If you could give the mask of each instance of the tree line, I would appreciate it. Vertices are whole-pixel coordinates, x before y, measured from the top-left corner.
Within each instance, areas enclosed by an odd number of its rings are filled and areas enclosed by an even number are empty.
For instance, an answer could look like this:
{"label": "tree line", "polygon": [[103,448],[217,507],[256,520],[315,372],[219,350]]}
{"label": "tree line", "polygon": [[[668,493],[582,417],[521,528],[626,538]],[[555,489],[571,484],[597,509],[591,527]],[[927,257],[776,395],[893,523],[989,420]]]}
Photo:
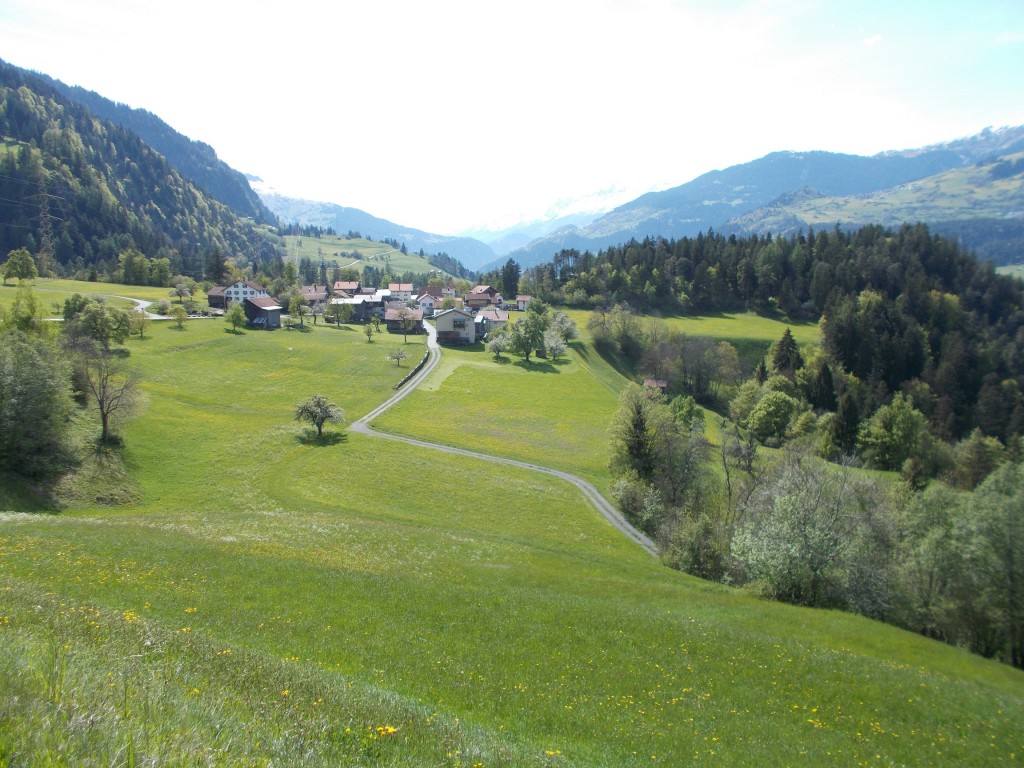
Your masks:
{"label": "tree line", "polygon": [[934,433],[947,440],[963,438],[977,428],[1004,441],[1024,428],[1024,285],[960,250],[955,241],[931,234],[923,224],[893,230],[871,226],[852,233],[837,230],[782,238],[766,236],[740,239],[712,234],[678,240],[648,239],[593,254],[562,251],[551,263],[528,269],[521,280],[526,291],[553,301],[608,310],[616,305],[666,312],[756,311],[767,315],[821,323],[825,359],[840,396],[848,390],[862,413],[871,412],[901,391],[912,397]]}
{"label": "tree line", "polygon": [[[839,371],[824,348],[798,345],[788,328],[745,378],[736,349],[729,343],[669,332],[662,320],[642,320],[620,307],[592,316],[589,326],[597,348],[610,357],[634,356],[639,377],[658,377],[657,386],[631,384],[624,389],[610,431],[612,494],[623,513],[658,542],[667,563],[695,575],[753,589],[768,597],[809,606],[845,609],[912,629],[1021,666],[1024,662],[1024,474],[1019,433],[1004,442],[978,428],[960,440],[944,441],[916,405],[912,393],[898,392],[872,410],[859,410],[855,376]],[[698,398],[729,417],[713,416],[719,436],[714,446],[707,438],[706,411],[698,407]],[[895,471],[905,482],[895,484],[861,468]]]}
{"label": "tree line", "polygon": [[[144,335],[148,319],[143,311],[122,309],[76,293],[62,304],[62,323],[43,321],[40,303],[29,281],[21,281],[11,308],[0,308],[0,470],[46,487],[64,474],[73,471],[88,453],[113,451],[120,445],[119,427],[135,408],[140,375],[121,346],[131,334]],[[93,419],[96,429],[81,427]],[[83,431],[95,437],[82,440]]]}

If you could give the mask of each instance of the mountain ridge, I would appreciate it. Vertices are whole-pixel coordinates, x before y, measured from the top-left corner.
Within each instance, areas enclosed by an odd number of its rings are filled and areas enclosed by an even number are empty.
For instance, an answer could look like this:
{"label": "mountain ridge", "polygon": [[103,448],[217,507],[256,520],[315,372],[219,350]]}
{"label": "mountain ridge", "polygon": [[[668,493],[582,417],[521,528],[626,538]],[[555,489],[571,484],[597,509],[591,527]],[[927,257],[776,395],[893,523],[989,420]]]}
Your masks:
{"label": "mountain ridge", "polygon": [[[1000,157],[1009,150],[1024,149],[1024,127],[1006,127],[998,129],[986,129],[975,135],[917,149],[887,151],[869,157],[823,151],[776,151],[750,162],[708,172],[684,184],[666,190],[644,194],[598,218],[589,225],[552,233],[508,254],[525,267],[546,261],[562,250],[594,251],[644,237],[689,237],[710,229],[756,235],[775,230],[766,226],[740,226],[741,217],[774,204],[784,196],[812,189],[821,195],[835,197],[861,195],[923,179],[991,157]],[[491,262],[484,269],[498,266]],[[792,227],[799,223],[786,221]]]}

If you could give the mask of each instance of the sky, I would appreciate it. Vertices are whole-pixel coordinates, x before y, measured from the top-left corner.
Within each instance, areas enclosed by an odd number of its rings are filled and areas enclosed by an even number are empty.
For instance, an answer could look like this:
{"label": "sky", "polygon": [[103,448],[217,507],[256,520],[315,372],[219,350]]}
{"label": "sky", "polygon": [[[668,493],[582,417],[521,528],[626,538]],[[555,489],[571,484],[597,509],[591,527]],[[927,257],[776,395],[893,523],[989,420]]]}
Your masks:
{"label": "sky", "polygon": [[251,0],[4,0],[0,5],[0,58],[157,115],[181,133],[211,145],[225,163],[262,179],[283,194],[355,207],[406,226],[449,235],[620,205],[644,193],[680,185],[706,172],[753,160],[771,152],[821,150],[862,154],[925,146],[1024,121],[1024,0],[929,1],[903,0],[613,0]]}

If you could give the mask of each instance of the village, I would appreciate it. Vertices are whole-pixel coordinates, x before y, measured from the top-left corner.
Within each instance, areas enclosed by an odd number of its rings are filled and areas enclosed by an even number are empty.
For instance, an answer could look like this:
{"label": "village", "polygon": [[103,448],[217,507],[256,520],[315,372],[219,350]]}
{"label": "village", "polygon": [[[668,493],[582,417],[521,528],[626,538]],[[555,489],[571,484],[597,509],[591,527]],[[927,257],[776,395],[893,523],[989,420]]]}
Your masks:
{"label": "village", "polygon": [[[533,297],[520,294],[510,303],[490,285],[477,285],[461,296],[452,288],[441,286],[425,286],[418,289],[411,283],[389,283],[386,288],[362,285],[359,281],[336,281],[332,286],[316,284],[300,286],[301,312],[308,312],[315,318],[322,316],[328,321],[365,323],[374,321],[383,322],[390,333],[422,333],[424,320],[429,318],[435,325],[439,343],[450,345],[467,345],[482,341],[506,324],[512,311],[525,311]],[[249,325],[254,328],[273,329],[289,325],[296,312],[286,313],[285,303],[272,295],[262,285],[250,280],[239,280],[229,285],[212,287],[206,292],[210,310],[225,311],[234,303],[241,302]]]}

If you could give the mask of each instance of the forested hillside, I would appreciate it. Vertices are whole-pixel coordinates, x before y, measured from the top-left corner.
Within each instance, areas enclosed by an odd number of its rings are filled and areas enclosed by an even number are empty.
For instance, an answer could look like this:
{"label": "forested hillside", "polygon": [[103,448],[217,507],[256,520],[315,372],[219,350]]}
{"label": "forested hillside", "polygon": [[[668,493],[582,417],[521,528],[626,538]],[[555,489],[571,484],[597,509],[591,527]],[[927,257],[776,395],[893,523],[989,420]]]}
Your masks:
{"label": "forested hillside", "polygon": [[253,221],[240,217],[181,176],[166,159],[131,131],[96,117],[87,109],[68,100],[41,79],[0,62],[0,197],[4,212],[0,224],[0,254],[23,247],[37,256],[41,273],[89,278],[115,272],[121,254],[133,248],[149,259],[164,259],[162,272],[202,277],[208,255],[216,251],[245,262],[260,262],[278,255],[278,241]]}
{"label": "forested hillside", "polygon": [[751,310],[822,322],[822,342],[837,370],[864,384],[858,389],[862,413],[870,413],[899,390],[913,394],[915,406],[929,418],[937,435],[947,439],[963,437],[976,427],[1003,439],[1024,429],[1024,283],[996,274],[994,267],[960,250],[957,244],[918,225],[892,230],[869,226],[855,233],[831,231],[788,237],[726,237],[712,233],[678,240],[646,239],[592,254],[563,250],[552,263],[527,270],[524,283],[535,296],[576,306],[607,307],[617,304],[671,312]]}
{"label": "forested hillside", "polygon": [[276,219],[249,184],[244,175],[219,159],[213,147],[205,143],[193,140],[181,134],[155,115],[147,111],[114,102],[97,93],[42,76],[42,78],[70,100],[87,108],[96,115],[132,131],[165,157],[179,173],[241,216],[251,217],[262,223],[276,224]]}

